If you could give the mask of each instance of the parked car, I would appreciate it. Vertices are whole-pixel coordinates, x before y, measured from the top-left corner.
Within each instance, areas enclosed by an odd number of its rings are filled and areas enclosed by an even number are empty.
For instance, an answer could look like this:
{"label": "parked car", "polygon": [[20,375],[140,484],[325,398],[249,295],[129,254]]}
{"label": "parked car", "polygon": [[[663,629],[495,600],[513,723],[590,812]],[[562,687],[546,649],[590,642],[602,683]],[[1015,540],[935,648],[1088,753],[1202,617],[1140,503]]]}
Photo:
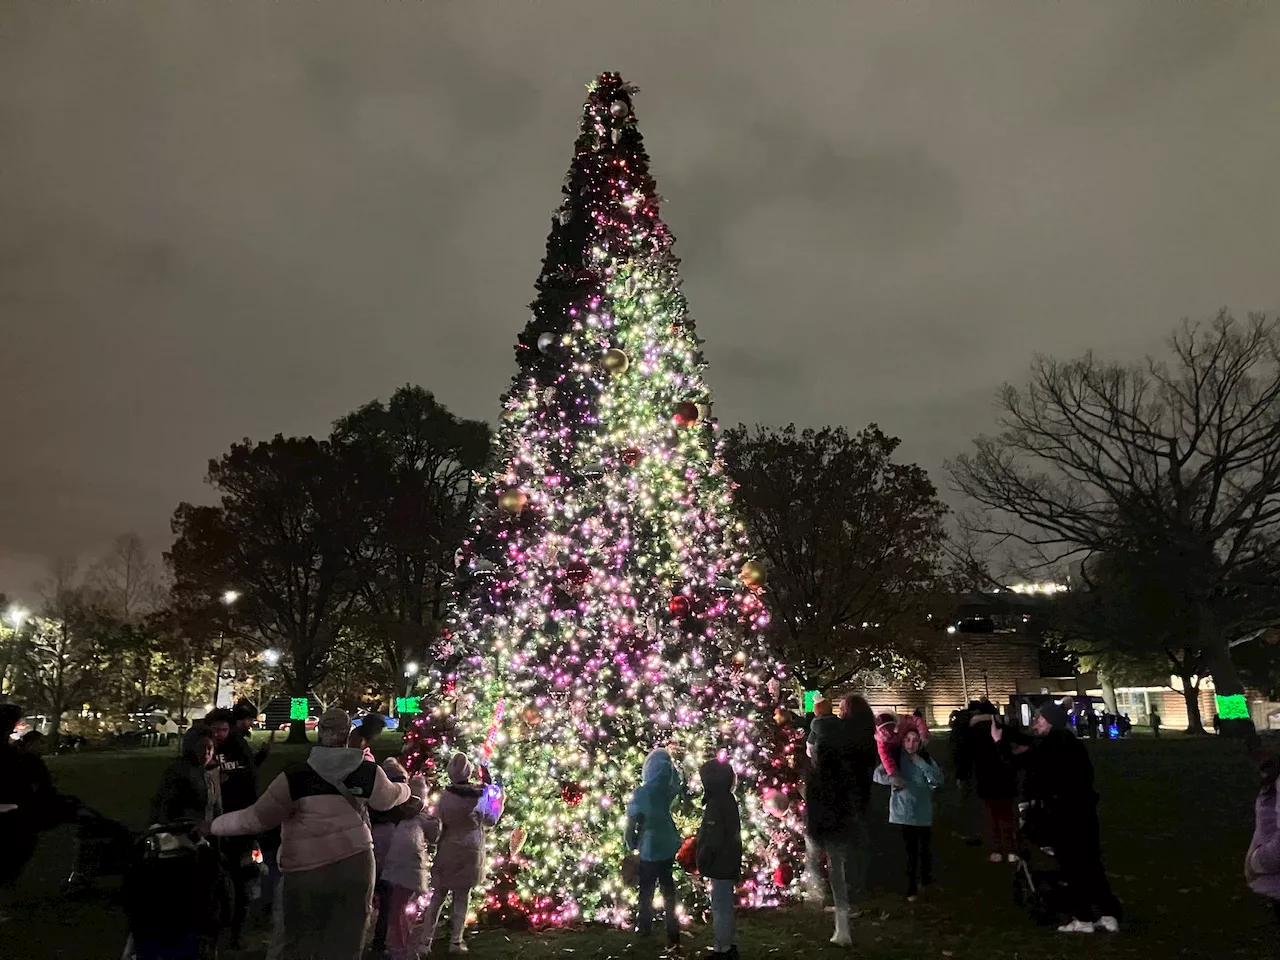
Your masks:
{"label": "parked car", "polygon": [[[310,716],[305,721],[305,729],[309,732],[314,731],[318,725],[318,717],[314,716]],[[278,726],[278,731],[290,731],[292,724],[292,720],[286,720]]]}
{"label": "parked car", "polygon": [[39,732],[49,736],[52,729],[52,723],[48,717],[40,715],[24,717],[17,724],[11,736],[12,740],[18,740],[30,732]]}

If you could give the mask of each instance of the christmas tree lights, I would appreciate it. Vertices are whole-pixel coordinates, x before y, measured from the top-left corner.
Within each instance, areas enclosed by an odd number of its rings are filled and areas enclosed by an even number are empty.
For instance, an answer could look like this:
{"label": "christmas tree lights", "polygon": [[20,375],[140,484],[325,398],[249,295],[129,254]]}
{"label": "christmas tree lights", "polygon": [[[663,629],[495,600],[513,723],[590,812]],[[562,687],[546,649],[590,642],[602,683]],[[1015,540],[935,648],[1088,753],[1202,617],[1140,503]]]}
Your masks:
{"label": "christmas tree lights", "polygon": [[[506,814],[490,842],[491,874],[482,911],[497,918],[540,926],[580,922],[629,923],[638,894],[622,880],[624,809],[651,748],[668,744],[690,790],[673,811],[686,837],[695,833],[702,812],[695,771],[706,757],[721,756],[739,773],[746,864],[738,901],[745,906],[771,906],[791,896],[801,843],[795,762],[803,750],[797,732],[775,722],[787,677],[758,640],[768,615],[761,596],[768,572],[753,557],[732,507],[731,486],[719,457],[702,354],[682,293],[672,236],[658,216],[659,200],[632,108],[633,88],[611,73],[591,83],[562,204],[554,216],[532,316],[515,349],[519,369],[503,402],[494,473],[484,478],[472,532],[460,551],[447,644],[456,666],[450,718],[438,711],[413,725],[407,736],[422,748],[417,763],[436,769],[447,750],[465,748],[507,792]],[[691,911],[701,902],[700,885],[685,879],[682,899]]]}

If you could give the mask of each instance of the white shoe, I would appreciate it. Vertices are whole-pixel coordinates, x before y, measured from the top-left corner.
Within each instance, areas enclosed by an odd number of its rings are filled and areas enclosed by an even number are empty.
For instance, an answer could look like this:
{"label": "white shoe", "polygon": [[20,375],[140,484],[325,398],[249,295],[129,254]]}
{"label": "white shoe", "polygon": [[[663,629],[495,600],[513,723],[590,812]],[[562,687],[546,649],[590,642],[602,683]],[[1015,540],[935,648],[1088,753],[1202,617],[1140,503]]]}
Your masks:
{"label": "white shoe", "polygon": [[835,913],[835,932],[830,942],[835,945],[843,947],[848,947],[852,945],[849,920],[849,911],[845,909],[837,909]]}
{"label": "white shoe", "polygon": [[1062,933],[1073,933],[1090,934],[1094,933],[1095,928],[1093,923],[1079,920],[1073,920],[1069,923],[1058,927],[1057,930]]}
{"label": "white shoe", "polygon": [[1013,864],[1018,863],[1020,858],[1017,854],[1011,853],[1007,855],[1007,862]]}
{"label": "white shoe", "polygon": [[1105,932],[1112,933],[1119,933],[1119,924],[1117,919],[1112,916],[1102,916],[1097,923],[1097,926],[1102,928]]}
{"label": "white shoe", "polygon": [[469,949],[465,942],[450,942],[449,952],[452,954],[461,954],[468,953]]}

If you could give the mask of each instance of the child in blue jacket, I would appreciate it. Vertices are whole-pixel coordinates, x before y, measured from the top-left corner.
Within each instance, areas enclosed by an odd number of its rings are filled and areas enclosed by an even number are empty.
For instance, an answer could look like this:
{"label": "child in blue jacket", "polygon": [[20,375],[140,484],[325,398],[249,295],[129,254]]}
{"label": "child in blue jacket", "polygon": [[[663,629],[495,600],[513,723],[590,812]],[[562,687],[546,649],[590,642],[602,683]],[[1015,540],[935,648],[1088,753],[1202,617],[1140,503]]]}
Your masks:
{"label": "child in blue jacket", "polygon": [[655,886],[661,890],[668,942],[673,946],[679,944],[679,925],[673,871],[674,861],[683,841],[671,815],[671,805],[683,789],[683,781],[666,749],[654,749],[643,764],[642,783],[635,791],[627,807],[626,843],[629,850],[639,850],[639,912],[637,928],[641,936],[650,935],[652,926],[652,904]]}
{"label": "child in blue jacket", "polygon": [[[902,739],[897,773],[891,776],[882,763],[874,773],[875,782],[892,786],[889,809],[889,823],[901,826],[908,866],[908,901],[914,902],[921,886],[929,886],[933,880],[932,848],[933,790],[943,782],[943,772],[933,760],[921,754],[922,739],[915,729],[905,731]],[[894,783],[899,777],[904,781],[900,787]]]}

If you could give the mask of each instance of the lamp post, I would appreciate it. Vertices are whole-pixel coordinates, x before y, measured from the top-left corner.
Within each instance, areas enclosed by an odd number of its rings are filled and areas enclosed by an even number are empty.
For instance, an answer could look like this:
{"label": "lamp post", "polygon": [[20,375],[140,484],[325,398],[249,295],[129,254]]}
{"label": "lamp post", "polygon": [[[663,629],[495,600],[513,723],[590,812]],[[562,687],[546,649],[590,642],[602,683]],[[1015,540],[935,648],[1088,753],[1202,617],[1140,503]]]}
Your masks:
{"label": "lamp post", "polygon": [[[957,649],[959,656],[959,663],[961,675],[964,704],[967,708],[969,701],[969,696],[962,643],[958,642]],[[947,634],[953,637],[957,637],[959,633],[958,627],[954,624],[947,626]]]}
{"label": "lamp post", "polygon": [[[215,673],[215,686],[213,694],[213,705],[216,710],[220,691],[221,674],[224,660],[225,648],[225,628],[220,633]],[[222,595],[221,601],[226,608],[229,616],[231,609],[240,597],[240,592],[228,588]]]}

